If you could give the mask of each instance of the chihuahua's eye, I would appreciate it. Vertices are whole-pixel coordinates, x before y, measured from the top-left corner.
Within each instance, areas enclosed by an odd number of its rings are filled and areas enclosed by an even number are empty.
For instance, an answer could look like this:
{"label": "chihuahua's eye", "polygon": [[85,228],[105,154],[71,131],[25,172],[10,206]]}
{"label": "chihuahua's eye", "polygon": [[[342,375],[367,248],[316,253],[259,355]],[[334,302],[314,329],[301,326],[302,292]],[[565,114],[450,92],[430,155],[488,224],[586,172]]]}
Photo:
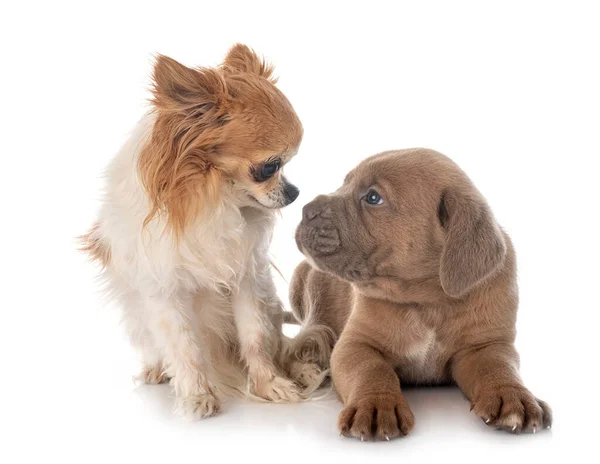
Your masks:
{"label": "chihuahua's eye", "polygon": [[382,198],[376,190],[370,189],[367,193],[364,198],[367,203],[373,205],[380,205],[384,202]]}
{"label": "chihuahua's eye", "polygon": [[279,169],[279,162],[272,162],[274,163],[270,163],[263,165],[261,173],[263,177],[268,178],[273,176]]}
{"label": "chihuahua's eye", "polygon": [[274,161],[265,164],[260,167],[256,176],[255,177],[258,182],[266,181],[267,180],[274,176],[276,172],[280,169],[280,161]]}

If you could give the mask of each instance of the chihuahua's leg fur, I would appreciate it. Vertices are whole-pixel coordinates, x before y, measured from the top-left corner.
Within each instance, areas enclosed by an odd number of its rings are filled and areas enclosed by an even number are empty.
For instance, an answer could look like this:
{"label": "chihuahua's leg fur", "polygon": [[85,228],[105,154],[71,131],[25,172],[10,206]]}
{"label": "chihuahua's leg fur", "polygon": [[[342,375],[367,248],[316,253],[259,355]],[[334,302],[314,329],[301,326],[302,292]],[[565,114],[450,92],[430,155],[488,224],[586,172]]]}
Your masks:
{"label": "chihuahua's leg fur", "polygon": [[452,375],[464,394],[471,400],[472,408],[479,417],[490,426],[516,433],[523,431],[533,432],[551,426],[552,414],[548,405],[534,396],[523,384],[518,373],[519,357],[512,344],[502,343],[495,343],[479,348],[473,348],[460,353],[452,361]]}
{"label": "chihuahua's leg fur", "polygon": [[202,333],[194,327],[193,297],[185,293],[167,298],[163,296],[155,296],[146,298],[146,309],[151,315],[154,322],[153,332],[165,348],[166,360],[169,364],[169,371],[173,376],[172,384],[175,390],[176,400],[176,408],[182,415],[191,419],[199,419],[216,415],[220,410],[220,402],[215,396],[206,375],[206,364],[200,347],[206,346],[200,338]]}
{"label": "chihuahua's leg fur", "polygon": [[232,299],[235,320],[241,347],[241,354],[247,365],[251,393],[270,401],[279,401],[292,402],[301,400],[300,393],[292,380],[284,377],[275,364],[275,360],[281,344],[281,336],[274,323],[269,306],[257,293],[253,284],[248,278],[244,278]]}
{"label": "chihuahua's leg fur", "polygon": [[360,338],[359,334],[349,333],[346,329],[333,351],[331,365],[333,383],[344,404],[344,408],[340,414],[338,424],[341,434],[361,439],[373,439],[386,440],[408,434],[414,425],[414,417],[404,396],[401,392],[399,379],[391,363],[385,359],[382,353]]}
{"label": "chihuahua's leg fur", "polygon": [[123,293],[122,297],[124,310],[123,315],[123,322],[127,330],[132,345],[141,353],[143,366],[141,372],[133,380],[149,384],[157,384],[169,382],[169,378],[166,372],[167,365],[164,361],[164,353],[159,347],[156,339],[149,327],[147,318],[143,317],[144,313],[144,306],[138,293],[132,291],[128,291]]}
{"label": "chihuahua's leg fur", "polygon": [[149,385],[156,385],[170,382],[170,378],[166,371],[166,366],[164,366],[162,362],[159,362],[154,364],[149,364],[145,363],[143,368],[137,379]]}

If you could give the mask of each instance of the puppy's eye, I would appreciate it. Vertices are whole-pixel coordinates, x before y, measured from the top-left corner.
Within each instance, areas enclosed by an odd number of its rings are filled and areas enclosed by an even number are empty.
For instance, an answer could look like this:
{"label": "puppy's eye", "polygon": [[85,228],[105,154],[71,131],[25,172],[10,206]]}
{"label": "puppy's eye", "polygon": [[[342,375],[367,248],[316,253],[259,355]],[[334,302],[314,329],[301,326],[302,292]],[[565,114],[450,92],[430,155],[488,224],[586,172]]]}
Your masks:
{"label": "puppy's eye", "polygon": [[255,176],[255,178],[258,182],[262,182],[267,180],[274,176],[276,172],[280,169],[280,161],[274,161],[265,164],[261,166]]}
{"label": "puppy's eye", "polygon": [[373,205],[379,205],[383,204],[383,200],[379,193],[373,189],[370,189],[365,196],[364,199],[368,204]]}

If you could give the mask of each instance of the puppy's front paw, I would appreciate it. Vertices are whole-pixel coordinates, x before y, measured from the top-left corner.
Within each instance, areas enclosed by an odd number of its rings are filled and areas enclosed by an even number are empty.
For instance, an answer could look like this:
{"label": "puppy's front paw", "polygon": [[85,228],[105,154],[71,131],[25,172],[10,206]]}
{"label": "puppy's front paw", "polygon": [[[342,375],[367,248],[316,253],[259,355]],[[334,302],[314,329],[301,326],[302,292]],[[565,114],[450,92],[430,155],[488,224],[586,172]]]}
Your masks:
{"label": "puppy's front paw", "polygon": [[211,393],[202,393],[193,395],[177,400],[177,411],[184,417],[191,420],[198,420],[214,416],[220,412],[221,404],[219,400]]}
{"label": "puppy's front paw", "polygon": [[362,441],[366,439],[389,440],[393,438],[407,435],[412,429],[414,425],[414,416],[404,396],[400,393],[391,393],[365,397],[356,402],[346,405],[340,414],[338,424],[341,435],[358,438]]}
{"label": "puppy's front paw", "polygon": [[309,387],[317,387],[316,383],[320,383],[323,379],[322,371],[316,363],[306,363],[295,361],[291,364],[290,371],[290,378],[300,385],[306,388]]}
{"label": "puppy's front paw", "polygon": [[269,401],[278,402],[297,402],[301,400],[302,396],[293,381],[279,376],[274,376],[268,380],[264,378],[255,380],[253,383],[253,393],[260,397]]}
{"label": "puppy's front paw", "polygon": [[498,387],[484,389],[473,398],[471,409],[490,426],[515,433],[523,431],[534,433],[542,428],[550,428],[552,421],[552,413],[549,405],[533,396],[525,387],[505,385]]}

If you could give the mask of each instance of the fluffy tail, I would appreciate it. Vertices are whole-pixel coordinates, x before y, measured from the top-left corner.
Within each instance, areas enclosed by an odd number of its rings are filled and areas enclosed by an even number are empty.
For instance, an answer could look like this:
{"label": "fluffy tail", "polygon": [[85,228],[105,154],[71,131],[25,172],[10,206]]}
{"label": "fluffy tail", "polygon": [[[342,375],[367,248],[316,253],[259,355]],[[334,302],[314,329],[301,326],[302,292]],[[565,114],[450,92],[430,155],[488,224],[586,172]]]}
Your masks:
{"label": "fluffy tail", "polygon": [[288,348],[288,354],[289,358],[301,362],[318,364],[323,369],[328,369],[332,350],[336,340],[335,334],[333,330],[325,325],[317,324],[303,324],[299,332],[291,341]]}
{"label": "fluffy tail", "polygon": [[289,295],[292,312],[284,312],[284,323],[301,325],[301,329],[289,345],[288,357],[297,361],[318,364],[322,370],[329,370],[331,353],[337,337],[333,329],[321,323],[310,300],[306,298],[307,280],[312,267],[304,260],[296,268],[291,282]]}
{"label": "fluffy tail", "polygon": [[[313,330],[316,326],[301,330],[297,337],[293,338],[283,337],[283,344],[279,353],[279,366],[282,374],[290,374],[294,365],[315,363],[319,366],[319,370],[314,373],[309,384],[302,383],[300,391],[300,401],[319,399],[322,397],[312,395],[322,385],[329,375],[329,359],[330,349],[327,344],[327,337],[321,335],[321,330]],[[244,398],[259,402],[267,402],[269,401],[256,395],[251,391],[247,370],[235,347],[235,343],[221,338],[215,335],[207,335],[207,341],[210,345],[212,358],[211,367],[211,380],[218,394],[227,397]]]}
{"label": "fluffy tail", "polygon": [[[329,367],[332,348],[335,342],[335,333],[328,327],[323,325],[309,324],[303,324],[301,330],[294,338],[286,339],[287,342],[282,353],[283,363],[291,374],[296,370],[309,369],[316,369],[317,375],[310,376],[310,381],[304,385],[303,395],[307,398],[318,399],[328,397],[332,390],[329,388],[321,394],[314,396],[313,394],[325,384],[329,377],[330,372]],[[298,324],[294,317],[294,323]]]}

